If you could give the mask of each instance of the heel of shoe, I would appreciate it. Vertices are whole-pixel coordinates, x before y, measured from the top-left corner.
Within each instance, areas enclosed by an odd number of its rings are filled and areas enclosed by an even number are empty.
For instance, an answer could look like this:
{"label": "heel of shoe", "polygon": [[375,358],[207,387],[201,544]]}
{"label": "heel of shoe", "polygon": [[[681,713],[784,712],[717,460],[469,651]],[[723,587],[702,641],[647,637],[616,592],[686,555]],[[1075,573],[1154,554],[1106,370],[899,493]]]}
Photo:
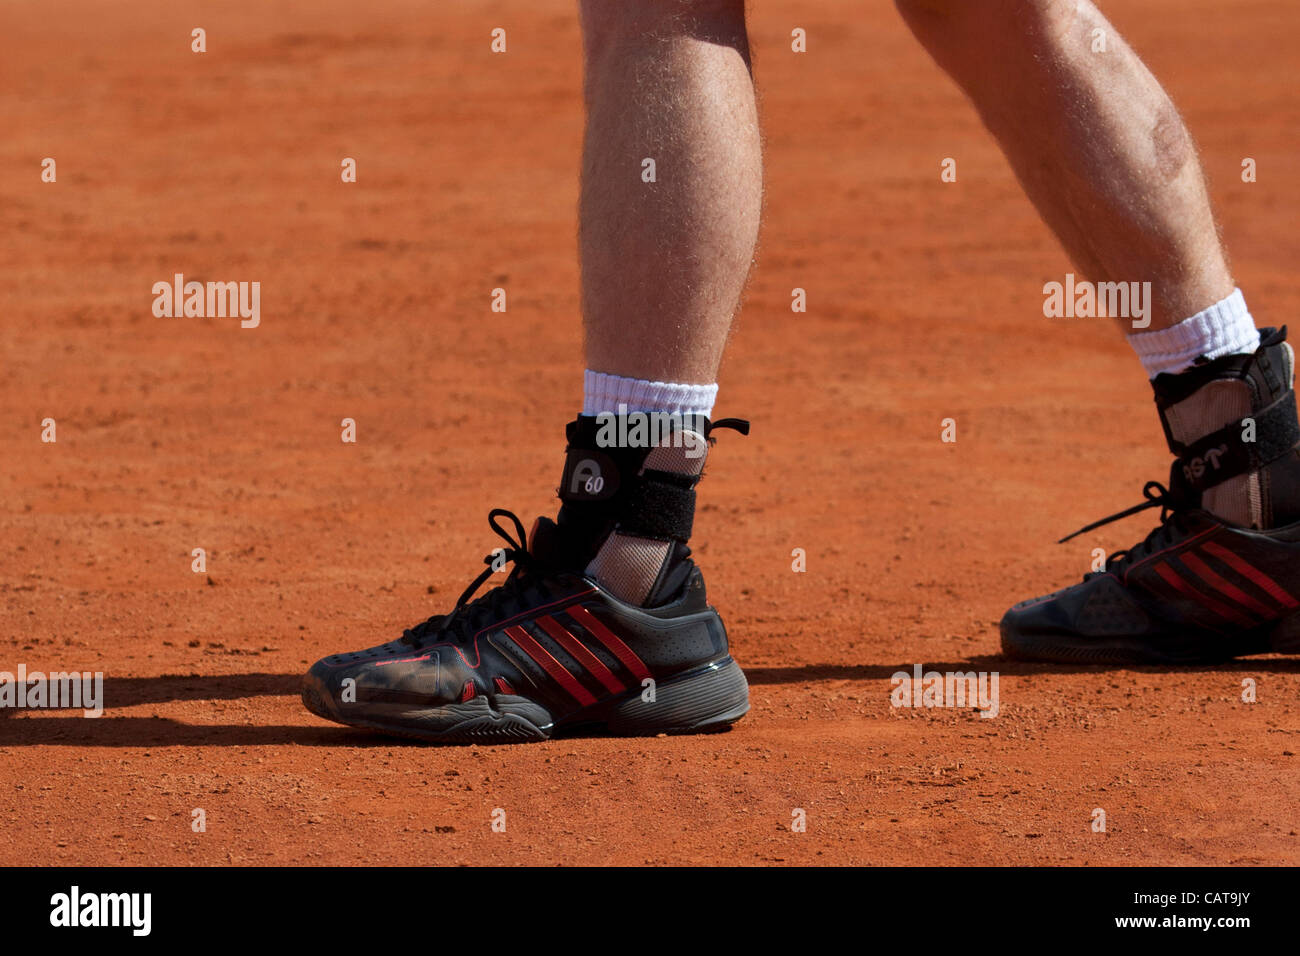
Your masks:
{"label": "heel of shoe", "polygon": [[1282,619],[1274,625],[1269,635],[1272,652],[1288,654],[1300,654],[1300,610]]}
{"label": "heel of shoe", "polygon": [[653,700],[648,700],[645,692],[615,705],[608,718],[609,732],[621,735],[697,732],[730,724],[740,719],[749,709],[748,683],[738,664],[729,656],[654,686]]}

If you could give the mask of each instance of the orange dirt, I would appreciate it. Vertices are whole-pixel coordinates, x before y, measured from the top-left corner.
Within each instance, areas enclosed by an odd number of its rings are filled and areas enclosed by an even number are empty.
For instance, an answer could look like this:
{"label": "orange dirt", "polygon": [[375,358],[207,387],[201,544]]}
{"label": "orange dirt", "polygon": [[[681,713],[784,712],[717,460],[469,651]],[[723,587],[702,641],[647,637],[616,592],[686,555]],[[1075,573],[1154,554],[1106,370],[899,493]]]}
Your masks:
{"label": "orange dirt", "polygon": [[[692,738],[572,739],[532,746],[432,748],[371,737],[314,719],[297,701],[297,676],[321,654],[377,643],[453,600],[497,541],[484,522],[490,506],[553,514],[564,424],[581,400],[574,217],[580,128],[578,29],[570,0],[431,5],[425,0],[209,5],[48,0],[0,7],[0,90],[8,120],[0,148],[0,315],[5,359],[0,391],[0,668],[103,670],[108,708],[101,719],[34,711],[0,720],[0,863],[1182,863],[1300,863],[1300,662],[1280,657],[1177,670],[1015,665],[998,659],[997,619],[1008,604],[1075,580],[1097,547],[1120,548],[1147,531],[1136,519],[1057,547],[1059,534],[1129,504],[1169,467],[1148,389],[1134,356],[1103,321],[1042,319],[1042,284],[1069,269],[972,111],[883,3],[761,1],[750,15],[767,148],[766,216],[759,263],[723,374],[719,414],[751,417],[753,437],[722,433],[702,494],[695,546],[752,685],[753,711],[732,732]],[[1126,0],[1105,6],[1174,95],[1199,141],[1241,284],[1263,324],[1292,319],[1300,93],[1293,68],[1300,7],[1282,0]],[[890,674],[919,662],[939,670],[999,670],[1002,714],[890,709]],[[235,319],[155,319],[151,286],[178,271],[190,278],[262,282],[261,327],[244,331]],[[508,289],[508,314],[489,312],[490,289]],[[508,54],[489,53],[494,26],[508,28]],[[790,53],[792,27],[808,30],[809,53]],[[340,183],[340,160],[358,159],[358,183]],[[958,159],[958,183],[939,182],[942,158]],[[792,287],[807,289],[808,314],[789,311]],[[1242,157],[1258,160],[1259,182],[1240,182]],[[207,54],[189,52],[193,27],[207,29]],[[358,444],[339,441],[344,416],[358,422]],[[207,575],[189,570],[194,547],[207,549]],[[39,181],[45,156],[57,159],[57,184]],[[791,573],[791,549],[807,550],[807,574]],[[1258,681],[1258,704],[1240,702],[1245,677]],[[938,440],[945,417],[958,422],[957,444]],[[45,417],[57,420],[57,444],[39,441]],[[1106,810],[1108,833],[1090,832],[1093,808]],[[807,811],[807,832],[791,832],[793,808]],[[491,832],[493,809],[507,810],[506,833]],[[191,832],[192,809],[206,810],[206,833]]]}

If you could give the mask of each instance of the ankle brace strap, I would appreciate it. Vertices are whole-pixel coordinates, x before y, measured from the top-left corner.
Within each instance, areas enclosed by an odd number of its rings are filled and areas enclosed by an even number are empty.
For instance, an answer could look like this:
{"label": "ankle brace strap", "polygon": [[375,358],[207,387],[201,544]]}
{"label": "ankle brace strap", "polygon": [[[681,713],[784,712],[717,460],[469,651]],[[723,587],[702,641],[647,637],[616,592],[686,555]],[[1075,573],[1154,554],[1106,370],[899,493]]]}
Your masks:
{"label": "ankle brace strap", "polygon": [[1266,407],[1203,437],[1189,445],[1169,442],[1178,457],[1176,464],[1187,489],[1200,493],[1238,475],[1258,470],[1290,453],[1300,441],[1300,422],[1297,417],[1294,391],[1289,390]]}

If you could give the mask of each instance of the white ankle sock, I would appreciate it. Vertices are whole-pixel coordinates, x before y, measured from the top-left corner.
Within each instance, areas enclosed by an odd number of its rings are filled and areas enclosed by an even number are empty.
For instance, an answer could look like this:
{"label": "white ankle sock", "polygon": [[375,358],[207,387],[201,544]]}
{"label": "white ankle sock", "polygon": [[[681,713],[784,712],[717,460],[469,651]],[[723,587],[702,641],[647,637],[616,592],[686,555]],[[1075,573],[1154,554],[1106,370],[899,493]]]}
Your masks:
{"label": "white ankle sock", "polygon": [[628,412],[658,413],[710,417],[718,390],[716,383],[707,385],[672,383],[631,378],[588,370],[584,371],[584,398],[583,415],[592,416],[604,413],[618,413],[620,404],[625,405]]}
{"label": "white ankle sock", "polygon": [[1211,361],[1224,355],[1255,352],[1259,345],[1259,335],[1240,289],[1235,289],[1231,295],[1167,329],[1128,335],[1127,340],[1137,354],[1149,378],[1153,379],[1161,373],[1176,373],[1190,368],[1200,359]]}

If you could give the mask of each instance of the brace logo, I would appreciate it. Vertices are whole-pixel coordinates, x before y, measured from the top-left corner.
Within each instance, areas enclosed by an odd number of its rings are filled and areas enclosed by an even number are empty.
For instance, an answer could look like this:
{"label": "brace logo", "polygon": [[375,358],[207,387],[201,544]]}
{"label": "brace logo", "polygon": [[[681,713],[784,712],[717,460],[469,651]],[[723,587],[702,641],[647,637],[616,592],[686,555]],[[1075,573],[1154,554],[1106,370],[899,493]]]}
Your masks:
{"label": "brace logo", "polygon": [[603,453],[589,449],[572,449],[566,463],[565,475],[562,481],[563,497],[570,500],[597,501],[608,499],[619,490],[618,468],[613,459]]}
{"label": "brace logo", "polygon": [[1207,464],[1216,471],[1220,466],[1220,458],[1227,453],[1229,447],[1225,444],[1207,451],[1204,456],[1191,459],[1183,468],[1185,477],[1189,480],[1193,480],[1199,478],[1205,473]]}
{"label": "brace logo", "polygon": [[599,494],[604,488],[604,479],[599,464],[592,459],[588,458],[578,462],[574,469],[569,488],[570,494],[578,494],[580,485],[582,490],[591,495]]}

